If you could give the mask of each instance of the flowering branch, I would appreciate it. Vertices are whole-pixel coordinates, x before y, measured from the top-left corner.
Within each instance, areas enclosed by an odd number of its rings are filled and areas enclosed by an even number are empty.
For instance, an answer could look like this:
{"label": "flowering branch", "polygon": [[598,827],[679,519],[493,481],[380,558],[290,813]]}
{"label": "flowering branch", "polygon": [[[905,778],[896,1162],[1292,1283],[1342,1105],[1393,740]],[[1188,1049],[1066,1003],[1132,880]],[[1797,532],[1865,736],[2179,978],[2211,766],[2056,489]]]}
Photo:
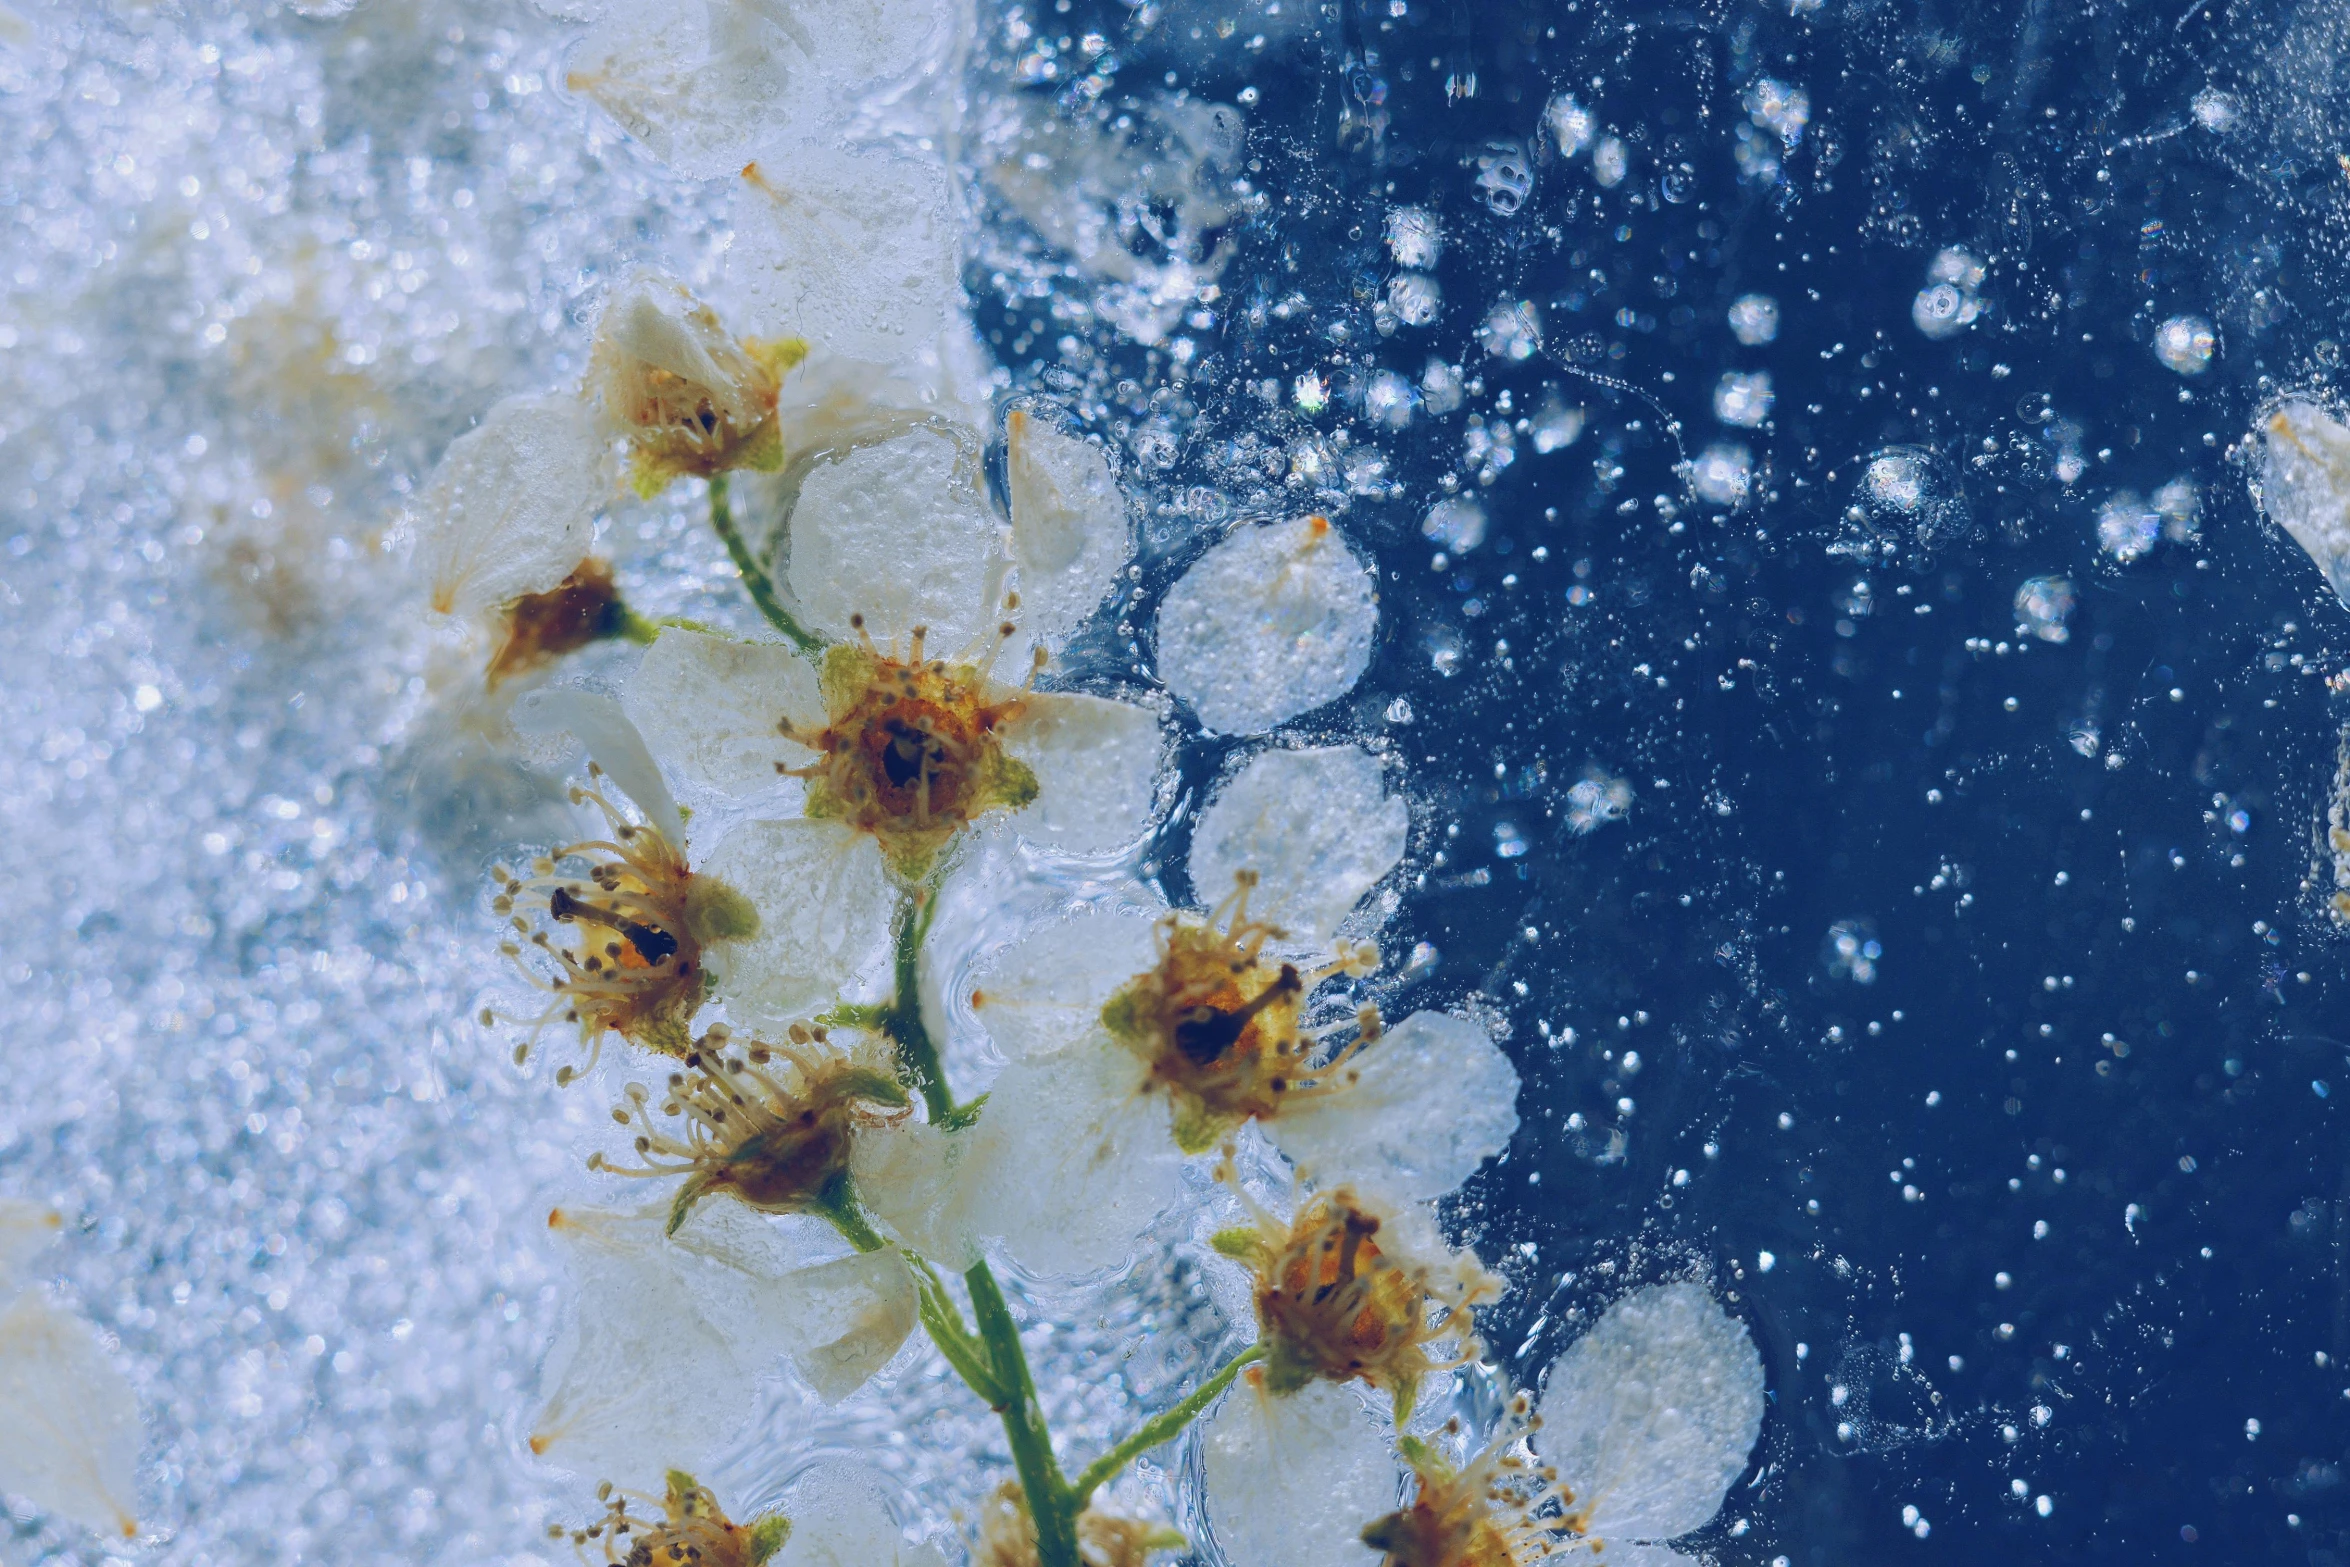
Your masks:
{"label": "flowering branch", "polygon": [[726,546],[747,591],[762,615],[803,653],[815,653],[825,645],[822,639],[805,630],[783,606],[766,571],[755,559],[732,518],[729,496],[729,475],[721,471],[709,479],[710,524]]}
{"label": "flowering branch", "polygon": [[1083,1502],[1065,1480],[1059,1468],[1014,1321],[990,1269],[983,1260],[964,1273],[979,1331],[987,1349],[1001,1398],[991,1402],[1002,1421],[1033,1522],[1040,1567],[1081,1567],[1075,1523]]}
{"label": "flowering branch", "polygon": [[1183,1400],[1148,1421],[1085,1468],[1070,1489],[1074,1505],[1081,1508],[1094,1491],[1140,1455],[1176,1437],[1218,1397],[1247,1366],[1263,1358],[1264,1347],[1261,1342],[1242,1350]]}

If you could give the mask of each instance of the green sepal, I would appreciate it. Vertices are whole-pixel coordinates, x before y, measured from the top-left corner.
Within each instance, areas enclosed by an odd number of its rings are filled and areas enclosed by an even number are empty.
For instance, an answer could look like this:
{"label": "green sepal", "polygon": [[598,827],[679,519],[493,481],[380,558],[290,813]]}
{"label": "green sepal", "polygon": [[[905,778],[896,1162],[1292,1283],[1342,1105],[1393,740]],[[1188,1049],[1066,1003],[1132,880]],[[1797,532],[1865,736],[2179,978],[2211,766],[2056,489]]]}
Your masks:
{"label": "green sepal", "polygon": [[1223,1139],[1246,1121],[1247,1116],[1229,1113],[1212,1113],[1198,1102],[1184,1103],[1184,1096],[1177,1096],[1173,1124],[1173,1133],[1179,1149],[1186,1155],[1200,1155],[1216,1147]]}
{"label": "green sepal", "polygon": [[862,1067],[852,1067],[843,1074],[840,1082],[853,1097],[897,1108],[910,1107],[911,1100],[903,1085],[890,1075]]}
{"label": "green sepal", "polygon": [[673,1237],[685,1221],[694,1205],[712,1190],[712,1181],[708,1175],[698,1171],[686,1178],[673,1201],[664,1233]]}
{"label": "green sepal", "polygon": [[950,1131],[965,1129],[977,1123],[989,1095],[983,1093],[966,1103],[952,1109],[939,1123],[942,1129]]}
{"label": "green sepal", "polygon": [[776,1554],[789,1539],[792,1526],[785,1514],[775,1513],[754,1520],[748,1527],[750,1560],[754,1567],[760,1567]]}
{"label": "green sepal", "polygon": [[1210,1247],[1220,1254],[1253,1267],[1259,1264],[1264,1254],[1264,1241],[1258,1230],[1252,1226],[1235,1226],[1216,1231],[1209,1239]]}
{"label": "green sepal", "polygon": [[697,872],[687,884],[686,922],[700,942],[746,941],[758,936],[761,926],[759,911],[747,896],[719,878]]}

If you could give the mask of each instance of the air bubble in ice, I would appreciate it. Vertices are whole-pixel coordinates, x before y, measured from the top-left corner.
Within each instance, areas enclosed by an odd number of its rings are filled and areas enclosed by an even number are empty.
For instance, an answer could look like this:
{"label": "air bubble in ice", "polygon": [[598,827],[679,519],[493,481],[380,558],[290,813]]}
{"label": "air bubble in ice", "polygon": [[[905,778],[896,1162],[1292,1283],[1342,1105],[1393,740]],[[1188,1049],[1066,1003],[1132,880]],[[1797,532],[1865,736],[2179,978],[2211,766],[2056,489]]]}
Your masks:
{"label": "air bubble in ice", "polygon": [[1753,123],[1776,134],[1786,149],[1791,151],[1799,145],[1810,116],[1810,103],[1805,90],[1765,76],[1749,87],[1743,97],[1743,104]]}
{"label": "air bubble in ice", "polygon": [[1366,415],[1374,422],[1390,428],[1402,428],[1410,423],[1419,395],[1404,376],[1390,370],[1380,372],[1372,378],[1365,389],[1364,404]]}
{"label": "air bubble in ice", "polygon": [[1458,410],[1463,402],[1463,377],[1460,368],[1439,357],[1431,356],[1423,371],[1420,387],[1428,411],[1434,415],[1443,416]]}
{"label": "air bubble in ice", "polygon": [[1593,150],[1592,163],[1594,178],[1601,186],[1611,188],[1622,182],[1629,170],[1629,155],[1627,146],[1620,138],[1609,136],[1599,141]]}
{"label": "air bubble in ice", "polygon": [[2027,633],[2045,642],[2062,643],[2071,637],[2067,622],[2076,605],[2075,590],[2070,580],[2058,574],[2028,578],[2017,590],[2013,602],[2018,625]]}
{"label": "air bubble in ice", "polygon": [[1531,190],[1533,179],[1532,166],[1523,144],[1514,140],[1493,140],[1486,143],[1476,160],[1477,171],[1476,184],[1489,208],[1500,216],[1511,216],[1520,210]]}
{"label": "air bubble in ice", "polygon": [[1977,292],[1986,275],[1983,263],[1964,250],[1953,248],[1940,251],[1929,266],[1926,285],[1913,300],[1912,320],[1918,330],[1931,339],[1951,338],[1972,325],[1982,311]]}
{"label": "air bubble in ice", "polygon": [[1589,145],[1596,130],[1596,120],[1591,111],[1581,106],[1571,94],[1561,94],[1552,98],[1545,110],[1544,120],[1555,148],[1561,158],[1573,158]]}
{"label": "air bubble in ice", "polygon": [[1743,504],[1751,489],[1753,473],[1751,453],[1743,444],[1716,443],[1708,446],[1690,465],[1688,478],[1691,489],[1700,499],[1717,506],[1734,508]]}
{"label": "air bubble in ice", "polygon": [[1925,500],[1927,476],[1926,466],[1916,452],[1896,450],[1874,458],[1865,469],[1864,484],[1869,498],[1879,507],[1904,512],[1916,512]]}
{"label": "air bubble in ice", "polygon": [[2191,111],[2197,124],[2210,133],[2221,134],[2233,130],[2240,119],[2240,105],[2234,96],[2219,89],[2207,86],[2196,93],[2191,102]]}
{"label": "air bubble in ice", "polygon": [[1420,269],[1432,267],[1440,256],[1444,241],[1436,215],[1422,208],[1406,207],[1392,210],[1387,217],[1387,244],[1395,262],[1402,267]]}
{"label": "air bubble in ice", "polygon": [[1776,301],[1768,295],[1747,294],[1734,301],[1728,313],[1728,323],[1738,343],[1750,347],[1761,346],[1774,341],[1779,332],[1780,312]]}
{"label": "air bubble in ice", "polygon": [[1862,985],[1872,984],[1877,977],[1877,965],[1884,952],[1870,921],[1857,919],[1835,921],[1830,927],[1822,947],[1822,961],[1830,977]]}
{"label": "air bubble in ice", "polygon": [[1770,373],[1766,371],[1747,373],[1732,371],[1723,374],[1713,393],[1713,407],[1716,418],[1723,423],[1743,428],[1758,428],[1769,416],[1774,400]]}
{"label": "air bubble in ice", "polygon": [[1400,324],[1412,327],[1425,327],[1435,322],[1441,306],[1441,288],[1434,278],[1418,273],[1403,273],[1391,279],[1387,285],[1386,301],[1389,309]]}
{"label": "air bubble in ice", "polygon": [[1489,356],[1519,361],[1530,358],[1541,346],[1541,329],[1537,308],[1530,300],[1504,301],[1493,308],[1478,329],[1479,338]]}
{"label": "air bubble in ice", "polygon": [[2166,539],[2179,543],[2193,542],[2199,537],[2200,493],[2193,480],[2181,476],[2167,482],[2156,490],[2153,497],[2154,508],[2163,520],[2163,531]]}
{"label": "air bubble in ice", "polygon": [[2122,490],[2114,493],[2098,508],[2096,534],[2100,549],[2114,560],[2125,563],[2139,559],[2151,551],[2162,536],[2164,519],[2134,491]]}
{"label": "air bubble in ice", "polygon": [[2201,375],[2209,366],[2217,347],[2216,335],[2211,323],[2200,316],[2184,315],[2166,319],[2156,328],[2153,341],[2155,355],[2169,369],[2183,376]]}
{"label": "air bubble in ice", "polygon": [[1532,417],[1530,431],[1532,444],[1536,453],[1547,454],[1573,444],[1579,437],[1585,424],[1585,412],[1580,408],[1566,405],[1555,386],[1545,390],[1544,400]]}
{"label": "air bubble in ice", "polygon": [[1454,496],[1438,501],[1426,514],[1421,527],[1422,534],[1448,551],[1465,554],[1475,549],[1484,540],[1488,517],[1481,504],[1469,496]]}
{"label": "air bubble in ice", "polygon": [[1568,790],[1567,826],[1577,835],[1587,835],[1610,823],[1627,819],[1635,795],[1627,780],[1613,776],[1595,766],[1586,769],[1585,776]]}
{"label": "air bubble in ice", "polygon": [[1894,560],[1909,551],[1924,557],[1962,532],[1968,519],[1959,488],[1931,447],[1908,445],[1880,449],[1863,467],[1852,504],[1846,509],[1839,537],[1829,552],[1862,560]]}

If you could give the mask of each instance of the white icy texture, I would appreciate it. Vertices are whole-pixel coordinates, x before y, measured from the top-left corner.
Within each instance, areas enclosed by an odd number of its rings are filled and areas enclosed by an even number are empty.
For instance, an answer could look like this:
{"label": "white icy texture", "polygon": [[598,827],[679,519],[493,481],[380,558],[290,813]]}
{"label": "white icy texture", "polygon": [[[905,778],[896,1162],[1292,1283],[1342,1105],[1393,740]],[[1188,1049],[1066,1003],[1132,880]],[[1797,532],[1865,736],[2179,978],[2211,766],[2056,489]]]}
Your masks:
{"label": "white icy texture", "polygon": [[1023,410],[1014,410],[1007,419],[1006,473],[1021,606],[1019,619],[1031,636],[1052,645],[1060,642],[1099,606],[1132,551],[1127,499],[1100,447],[1057,431]]}
{"label": "white icy texture", "polygon": [[1377,593],[1371,573],[1326,520],[1310,517],[1268,526],[1245,526],[1202,556],[1168,594],[1157,617],[1160,676],[1211,731],[1239,734],[1259,733],[1344,696],[1367,669],[1377,629]]}
{"label": "white icy texture", "polygon": [[749,641],[672,626],[662,631],[626,687],[623,704],[650,748],[672,775],[691,788],[729,797],[751,796],[778,784],[777,764],[804,765],[812,753],[779,734],[778,722],[788,717],[798,729],[821,728],[825,716],[813,664],[785,643]]}
{"label": "white icy texture", "polygon": [[959,255],[961,211],[952,175],[939,165],[881,152],[852,153],[811,147],[747,168],[735,192],[736,239],[728,266],[736,285],[751,303],[751,316],[766,334],[800,336],[837,354],[887,364],[900,364],[936,344],[960,302]]}
{"label": "white icy texture", "polygon": [[2344,601],[2350,601],[2350,428],[2318,404],[2294,399],[2272,409],[2261,424],[2257,463],[2259,496],[2267,515],[2300,544]]}
{"label": "white icy texture", "polygon": [[1197,822],[1189,864],[1195,897],[1211,908],[1230,894],[1241,871],[1254,871],[1260,880],[1248,903],[1251,915],[1277,925],[1299,940],[1328,941],[1364,894],[1400,862],[1409,834],[1409,809],[1401,798],[1386,793],[1380,761],[1355,746],[1269,751],[1254,756],[1217,794]]}
{"label": "white icy texture", "polygon": [[477,427],[450,444],[416,508],[421,552],[431,583],[431,606],[441,614],[478,615],[525,594],[545,592],[561,583],[589,552],[595,513],[609,496],[614,482],[608,449],[587,409],[570,394],[515,396],[495,404]]}
{"label": "white icy texture", "polygon": [[1300,1175],[1323,1187],[1346,1183],[1397,1203],[1433,1200],[1458,1188],[1487,1160],[1503,1152],[1517,1128],[1518,1075],[1509,1060],[1477,1023],[1433,1012],[1413,1014],[1362,1049],[1346,1069],[1339,1090],[1293,1102],[1265,1128],[1276,1146],[1297,1165]]}
{"label": "white icy texture", "polygon": [[549,1462],[587,1476],[656,1474],[670,1467],[698,1469],[741,1429],[755,1407],[759,1385],[786,1355],[822,1398],[845,1397],[892,1357],[915,1323],[913,1278],[895,1251],[827,1256],[810,1252],[806,1240],[723,1196],[697,1204],[674,1236],[667,1235],[668,1205],[661,1201],[635,1212],[563,1207],[549,1217],[549,1228],[568,1247],[573,1317],[545,1368],[546,1398],[530,1432],[531,1448]]}
{"label": "white icy texture", "polygon": [[63,1217],[54,1209],[43,1204],[16,1199],[0,1199],[0,1293],[13,1289],[25,1278],[25,1265],[57,1240]]}
{"label": "white icy texture", "polygon": [[1244,1375],[1205,1423],[1202,1444],[1207,1516],[1229,1567],[1375,1567],[1378,1558],[1360,1539],[1362,1528],[1398,1506],[1399,1470],[1381,1425],[1351,1388],[1318,1381],[1287,1397],[1274,1397]]}
{"label": "white icy texture", "polygon": [[1620,1300],[1554,1363],[1542,1395],[1536,1447],[1560,1472],[1560,1481],[1590,1513],[1589,1534],[1603,1540],[1662,1542],[1703,1527],[1720,1508],[1730,1486],[1743,1471],[1760,1431],[1764,1408],[1763,1366],[1743,1324],[1728,1315],[1703,1286],[1686,1282],[1640,1288]]}
{"label": "white icy texture", "polygon": [[945,1557],[930,1542],[908,1543],[890,1510],[883,1481],[877,1472],[857,1462],[835,1459],[819,1463],[794,1481],[777,1509],[791,1520],[791,1532],[783,1548],[771,1560],[772,1567],[945,1567]]}
{"label": "white icy texture", "polygon": [[989,584],[999,579],[1003,531],[984,501],[976,448],[936,431],[923,430],[822,463],[807,476],[791,520],[788,582],[811,628],[837,640],[854,639],[852,618],[862,614],[865,630],[878,642],[904,652],[910,631],[927,627],[930,656],[953,656],[995,625],[997,605]]}

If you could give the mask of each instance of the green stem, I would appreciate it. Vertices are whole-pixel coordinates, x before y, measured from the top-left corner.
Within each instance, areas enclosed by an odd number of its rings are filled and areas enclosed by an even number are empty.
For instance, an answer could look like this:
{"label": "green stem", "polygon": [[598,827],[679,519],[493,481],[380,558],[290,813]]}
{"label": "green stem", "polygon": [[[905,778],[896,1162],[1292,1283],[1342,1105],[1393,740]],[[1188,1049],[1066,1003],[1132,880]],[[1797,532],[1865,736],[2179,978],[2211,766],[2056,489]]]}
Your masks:
{"label": "green stem", "polygon": [[964,1274],[980,1335],[1004,1397],[994,1405],[1003,1425],[1036,1533],[1039,1567],[1080,1567],[1075,1520],[1083,1505],[1065,1480],[1058,1465],[1015,1324],[988,1264],[981,1260]]}
{"label": "green stem", "polygon": [[710,520],[713,528],[725,545],[751,599],[765,618],[804,653],[815,653],[824,646],[823,640],[804,629],[783,606],[765,569],[757,562],[733,520],[729,499],[729,475],[720,472],[709,479]]}
{"label": "green stem", "polygon": [[966,1124],[968,1117],[957,1111],[944,1074],[937,1045],[929,1033],[922,1014],[918,972],[921,947],[935,913],[935,889],[927,885],[915,891],[899,923],[894,961],[894,995],[879,1019],[881,1028],[896,1045],[901,1075],[922,1097],[931,1123],[947,1130]]}
{"label": "green stem", "polygon": [[1071,1487],[1072,1505],[1080,1510],[1097,1488],[1116,1476],[1127,1464],[1144,1453],[1176,1437],[1222,1393],[1246,1366],[1262,1358],[1265,1349],[1261,1342],[1240,1352],[1183,1400],[1149,1420],[1086,1467]]}
{"label": "green stem", "polygon": [[858,1252],[869,1253],[884,1249],[889,1243],[872,1226],[865,1216],[846,1170],[831,1177],[819,1194],[814,1211],[830,1222]]}

